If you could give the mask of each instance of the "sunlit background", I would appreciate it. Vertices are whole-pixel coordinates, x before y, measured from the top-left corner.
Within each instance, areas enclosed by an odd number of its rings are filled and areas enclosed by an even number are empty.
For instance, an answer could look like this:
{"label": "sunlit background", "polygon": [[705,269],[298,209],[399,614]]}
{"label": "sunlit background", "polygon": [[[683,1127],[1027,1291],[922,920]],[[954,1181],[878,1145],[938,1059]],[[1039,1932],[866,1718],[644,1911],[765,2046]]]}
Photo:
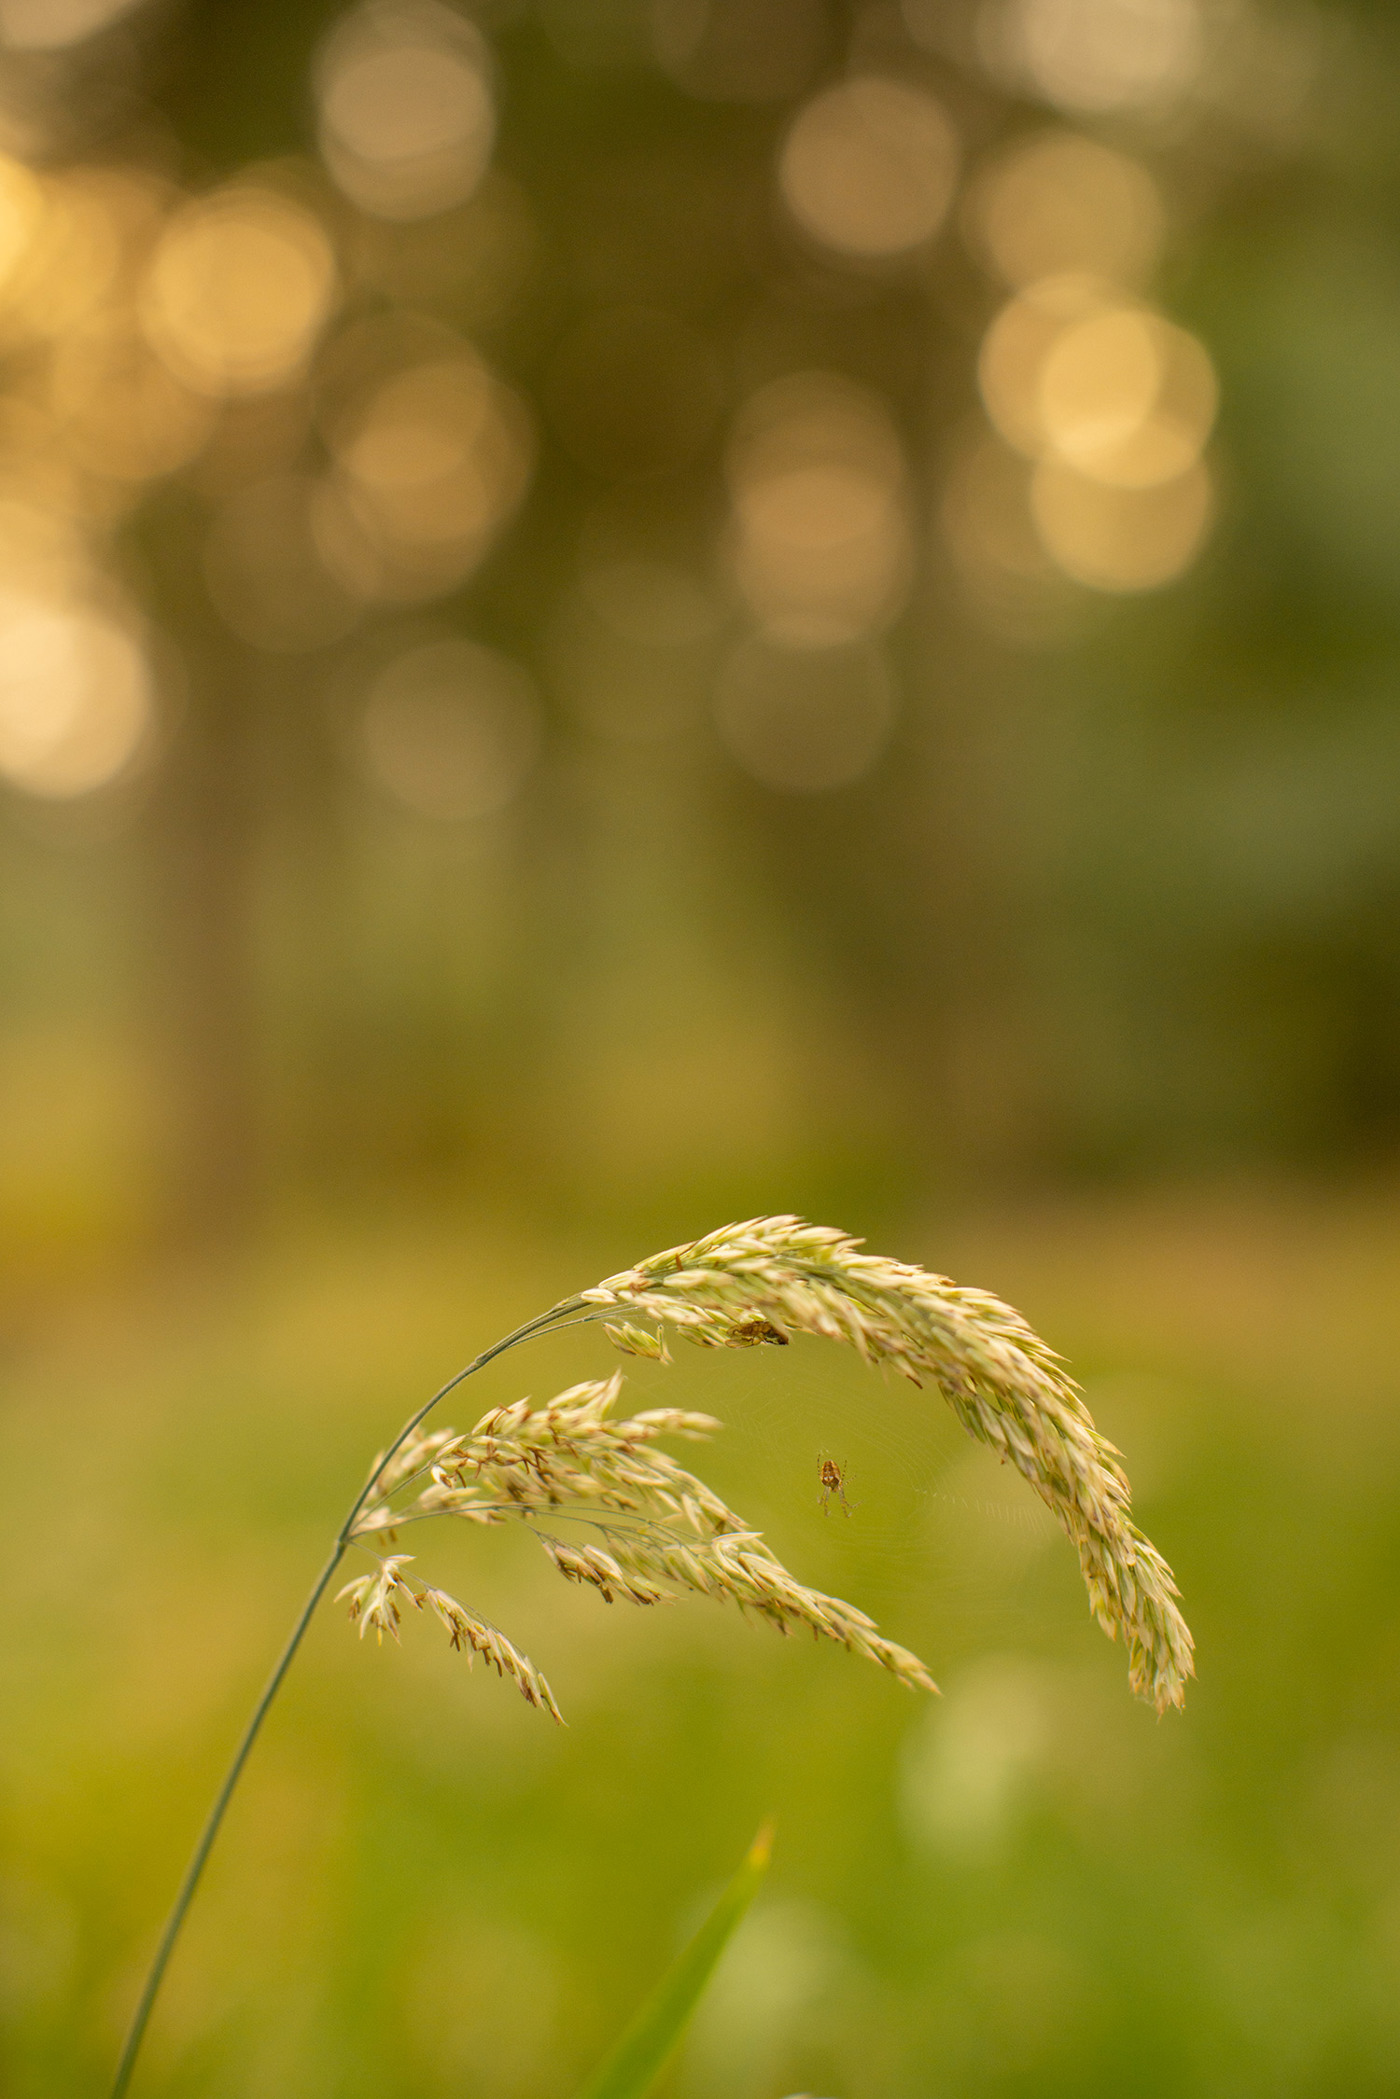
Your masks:
{"label": "sunlit background", "polygon": [[[327,1620],[256,1764],[151,2041],[150,2092],[565,2099],[772,1806],[782,1821],[776,1874],[671,2081],[677,2099],[1393,2093],[1400,2075],[1400,545],[1400,23],[1363,0],[0,0],[0,1244],[14,1540],[0,1738],[0,2078],[7,2099],[99,2089],[205,1793],[364,1461],[424,1391],[515,1318],[653,1247],[759,1209],[800,1209],[1019,1301],[1083,1375],[1186,1591],[1203,1673],[1183,1720],[1141,1713],[1084,1613],[1070,1553],[935,1412],[809,1354],[673,1371],[670,1389],[734,1422],[720,1482],[813,1580],[839,1587],[927,1657],[949,1694],[930,1714],[841,1655],[796,1653],[697,1607],[622,1622],[490,1539],[444,1563],[530,1645],[574,1724],[562,1737],[426,1639],[381,1657]],[[603,1368],[592,1341],[494,1377],[496,1399]],[[851,1463],[853,1516],[821,1517],[820,1450]]]}

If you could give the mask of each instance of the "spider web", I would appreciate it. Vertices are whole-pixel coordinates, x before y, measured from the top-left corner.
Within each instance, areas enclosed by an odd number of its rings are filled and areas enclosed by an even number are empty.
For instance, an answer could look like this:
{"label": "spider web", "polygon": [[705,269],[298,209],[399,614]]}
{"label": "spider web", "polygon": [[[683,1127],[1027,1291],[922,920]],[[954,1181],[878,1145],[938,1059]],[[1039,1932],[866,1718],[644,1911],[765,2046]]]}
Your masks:
{"label": "spider web", "polygon": [[[670,1366],[620,1358],[596,1333],[589,1339],[575,1330],[545,1338],[524,1357],[503,1358],[442,1416],[467,1425],[487,1408],[532,1393],[538,1401],[584,1377],[624,1370],[623,1411],[670,1405],[713,1415],[724,1425],[708,1444],[668,1444],[676,1458],[718,1491],[744,1521],[756,1527],[798,1579],[870,1611],[888,1636],[914,1648],[939,1672],[957,1650],[1024,1644],[1033,1634],[1038,1589],[1055,1571],[1074,1582],[1073,1559],[1054,1521],[1023,1480],[968,1438],[937,1391],[864,1366],[850,1350],[804,1335],[785,1347],[700,1351],[673,1337]],[[849,1515],[835,1501],[823,1512],[819,1466],[828,1455],[842,1467]],[[489,1535],[473,1538],[473,1579],[479,1586],[492,1541]]]}
{"label": "spider web", "polygon": [[[674,1365],[631,1364],[624,1403],[630,1409],[673,1404],[712,1414],[725,1424],[712,1443],[676,1453],[720,1492],[741,1517],[763,1529],[771,1545],[799,1577],[874,1610],[891,1636],[915,1641],[920,1625],[938,1621],[948,1636],[1024,1633],[1028,1627],[1022,1581],[1060,1531],[1026,1483],[966,1436],[938,1392],[865,1367],[850,1352],[799,1336],[787,1347],[702,1353],[674,1343]],[[841,1466],[849,1515],[833,1496],[824,1511],[820,1472],[824,1456]]]}

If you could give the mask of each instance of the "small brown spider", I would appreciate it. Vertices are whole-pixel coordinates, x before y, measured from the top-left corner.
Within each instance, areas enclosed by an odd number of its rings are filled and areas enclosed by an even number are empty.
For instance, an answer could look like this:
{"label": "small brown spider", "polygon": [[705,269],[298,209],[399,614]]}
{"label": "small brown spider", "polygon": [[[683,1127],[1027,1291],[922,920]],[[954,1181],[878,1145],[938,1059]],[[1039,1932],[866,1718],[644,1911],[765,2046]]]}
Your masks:
{"label": "small brown spider", "polygon": [[852,1506],[847,1500],[845,1492],[846,1467],[828,1456],[821,1459],[819,1473],[822,1496],[821,1506],[823,1513],[827,1515],[833,1495],[838,1499],[844,1514],[852,1514]]}

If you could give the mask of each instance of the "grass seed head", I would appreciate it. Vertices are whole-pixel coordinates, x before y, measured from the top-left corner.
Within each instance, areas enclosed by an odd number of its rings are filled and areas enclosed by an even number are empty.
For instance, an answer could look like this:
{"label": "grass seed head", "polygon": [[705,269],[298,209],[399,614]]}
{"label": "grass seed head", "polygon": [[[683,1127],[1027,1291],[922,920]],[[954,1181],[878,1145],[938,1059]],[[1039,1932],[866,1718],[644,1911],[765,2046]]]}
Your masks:
{"label": "grass seed head", "polygon": [[[701,1347],[787,1346],[792,1333],[814,1334],[853,1347],[863,1360],[939,1389],[966,1430],[1020,1472],[1055,1514],[1077,1549],[1094,1617],[1128,1649],[1130,1684],[1159,1711],[1182,1702],[1194,1657],[1170,1568],[1131,1520],[1128,1480],[1057,1357],[1011,1306],[905,1263],[866,1254],[847,1234],[779,1215],[736,1224],[653,1257],[557,1308],[572,1317],[617,1311],[650,1320],[650,1330],[626,1317],[603,1321],[608,1338],[624,1353],[664,1362],[667,1329]],[[735,1606],[786,1634],[802,1630],[845,1646],[915,1689],[936,1689],[920,1658],[884,1638],[864,1612],[800,1583],[713,1490],[658,1446],[662,1438],[705,1439],[720,1426],[709,1416],[663,1407],[620,1416],[621,1374],[576,1384],[539,1407],[527,1398],[489,1410],[467,1434],[450,1429],[409,1436],[381,1468],[350,1536],[363,1544],[404,1524],[442,1515],[487,1525],[517,1520],[531,1527],[559,1574],[613,1599],[649,1606],[688,1591]],[[398,1637],[401,1599],[433,1610],[468,1657],[481,1653],[533,1703],[559,1716],[552,1694],[527,1656],[453,1598],[401,1575],[409,1556],[393,1554],[343,1591],[361,1628]],[[578,1542],[539,1527],[542,1517],[584,1528]]]}
{"label": "grass seed head", "polygon": [[757,1320],[780,1336],[803,1331],[851,1345],[866,1362],[890,1366],[916,1384],[939,1388],[966,1430],[1021,1472],[1058,1519],[1077,1549],[1093,1613],[1103,1629],[1128,1647],[1130,1686],[1160,1711],[1183,1702],[1186,1681],[1194,1672],[1192,1638],[1176,1602],[1179,1593],[1167,1563],[1130,1519],[1130,1490],[1114,1448],[1103,1438],[1057,1356],[1013,1309],[986,1292],[965,1288],[920,1268],[862,1252],[861,1243],[840,1231],[777,1215],[727,1226],[697,1241],[668,1250],[582,1294],[588,1304],[645,1315],[706,1346],[734,1345]]}

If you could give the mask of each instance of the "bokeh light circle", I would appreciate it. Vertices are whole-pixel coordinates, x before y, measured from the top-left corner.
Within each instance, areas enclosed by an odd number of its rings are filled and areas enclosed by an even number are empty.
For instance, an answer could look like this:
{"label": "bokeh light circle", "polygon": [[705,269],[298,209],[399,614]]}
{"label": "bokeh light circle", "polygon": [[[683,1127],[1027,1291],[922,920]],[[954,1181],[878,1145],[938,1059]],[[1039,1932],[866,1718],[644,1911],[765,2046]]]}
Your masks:
{"label": "bokeh light circle", "polygon": [[749,606],[769,635],[791,646],[822,647],[844,644],[888,626],[902,608],[913,570],[903,450],[888,410],[876,394],[839,374],[818,372],[795,373],[758,390],[744,406],[730,441],[727,462],[732,508],[727,550],[731,574]]}
{"label": "bokeh light circle", "polygon": [[1009,0],[1009,5],[984,8],[985,39],[1002,66],[1048,101],[1069,112],[1098,115],[1164,106],[1179,98],[1199,74],[1205,54],[1199,0]]}
{"label": "bokeh light circle", "polygon": [[1010,286],[1021,289],[1046,278],[1078,272],[1129,286],[1146,279],[1158,258],[1166,232],[1166,214],[1157,183],[1141,163],[1102,143],[1071,132],[1052,129],[1020,141],[980,172],[969,196],[966,219],[976,245]]}
{"label": "bokeh light circle", "polygon": [[45,195],[38,178],[22,162],[0,153],[0,288],[8,292],[11,282],[31,253],[45,216]]}
{"label": "bokeh light circle", "polygon": [[257,394],[286,384],[300,373],[334,304],[338,274],[329,238],[317,218],[300,204],[255,187],[232,187],[190,203],[171,220],[152,257],[141,300],[142,321],[150,341],[178,377],[195,390],[215,396]]}
{"label": "bokeh light circle", "polygon": [[1032,476],[1030,499],[1035,525],[1048,552],[1068,576],[1095,589],[1111,593],[1133,593],[1157,589],[1176,580],[1195,559],[1210,527],[1214,508],[1213,488],[1206,465],[1199,461],[1176,479],[1146,487],[1114,487],[1082,474],[1060,459],[1046,458]]}
{"label": "bokeh light circle", "polygon": [[476,190],[491,158],[496,126],[491,60],[484,40],[472,24],[435,0],[371,0],[339,24],[317,54],[318,137],[325,162],[341,190],[368,214],[391,221],[411,221],[464,203]]}
{"label": "bokeh light circle", "polygon": [[471,573],[523,496],[533,463],[533,435],[527,411],[519,398],[464,347],[392,374],[371,385],[336,416],[328,437],[335,465],[314,508],[315,537],[326,565],[353,593],[367,600],[411,602],[443,593]]}
{"label": "bokeh light circle", "polygon": [[1007,443],[1031,457],[1038,457],[1047,444],[1039,389],[1046,361],[1064,329],[1115,304],[1113,290],[1095,277],[1068,273],[1038,281],[1002,307],[983,338],[977,365],[978,386],[989,420]]}
{"label": "bokeh light circle", "polygon": [[536,760],[542,740],[542,716],[532,683],[525,669],[499,653],[463,638],[450,637],[416,646],[394,660],[376,678],[366,699],[361,722],[362,756],[373,779],[401,806],[438,821],[478,821],[503,809],[519,791]]}
{"label": "bokeh light circle", "polygon": [[52,53],[93,38],[139,6],[141,0],[0,0],[0,40],[11,51]]}
{"label": "bokeh light circle", "polygon": [[1198,460],[1214,421],[1218,392],[1211,362],[1199,340],[1147,310],[1121,306],[1092,315],[1062,330],[1045,357],[1037,389],[1039,417],[1050,448],[1086,476],[1112,485],[1143,488],[1177,478]]}
{"label": "bokeh light circle", "polygon": [[779,159],[779,183],[787,206],[800,227],[822,245],[849,257],[876,259],[899,255],[928,242],[940,228],[951,201],[959,159],[957,134],[940,104],[923,90],[895,80],[872,76],[850,80],[823,92],[806,105],[790,128]]}
{"label": "bokeh light circle", "polygon": [[126,770],[150,733],[154,717],[152,678],[145,654],[131,630],[101,610],[79,604],[47,601],[11,590],[0,591],[0,777],[33,796],[53,800],[73,799],[108,785]]}

